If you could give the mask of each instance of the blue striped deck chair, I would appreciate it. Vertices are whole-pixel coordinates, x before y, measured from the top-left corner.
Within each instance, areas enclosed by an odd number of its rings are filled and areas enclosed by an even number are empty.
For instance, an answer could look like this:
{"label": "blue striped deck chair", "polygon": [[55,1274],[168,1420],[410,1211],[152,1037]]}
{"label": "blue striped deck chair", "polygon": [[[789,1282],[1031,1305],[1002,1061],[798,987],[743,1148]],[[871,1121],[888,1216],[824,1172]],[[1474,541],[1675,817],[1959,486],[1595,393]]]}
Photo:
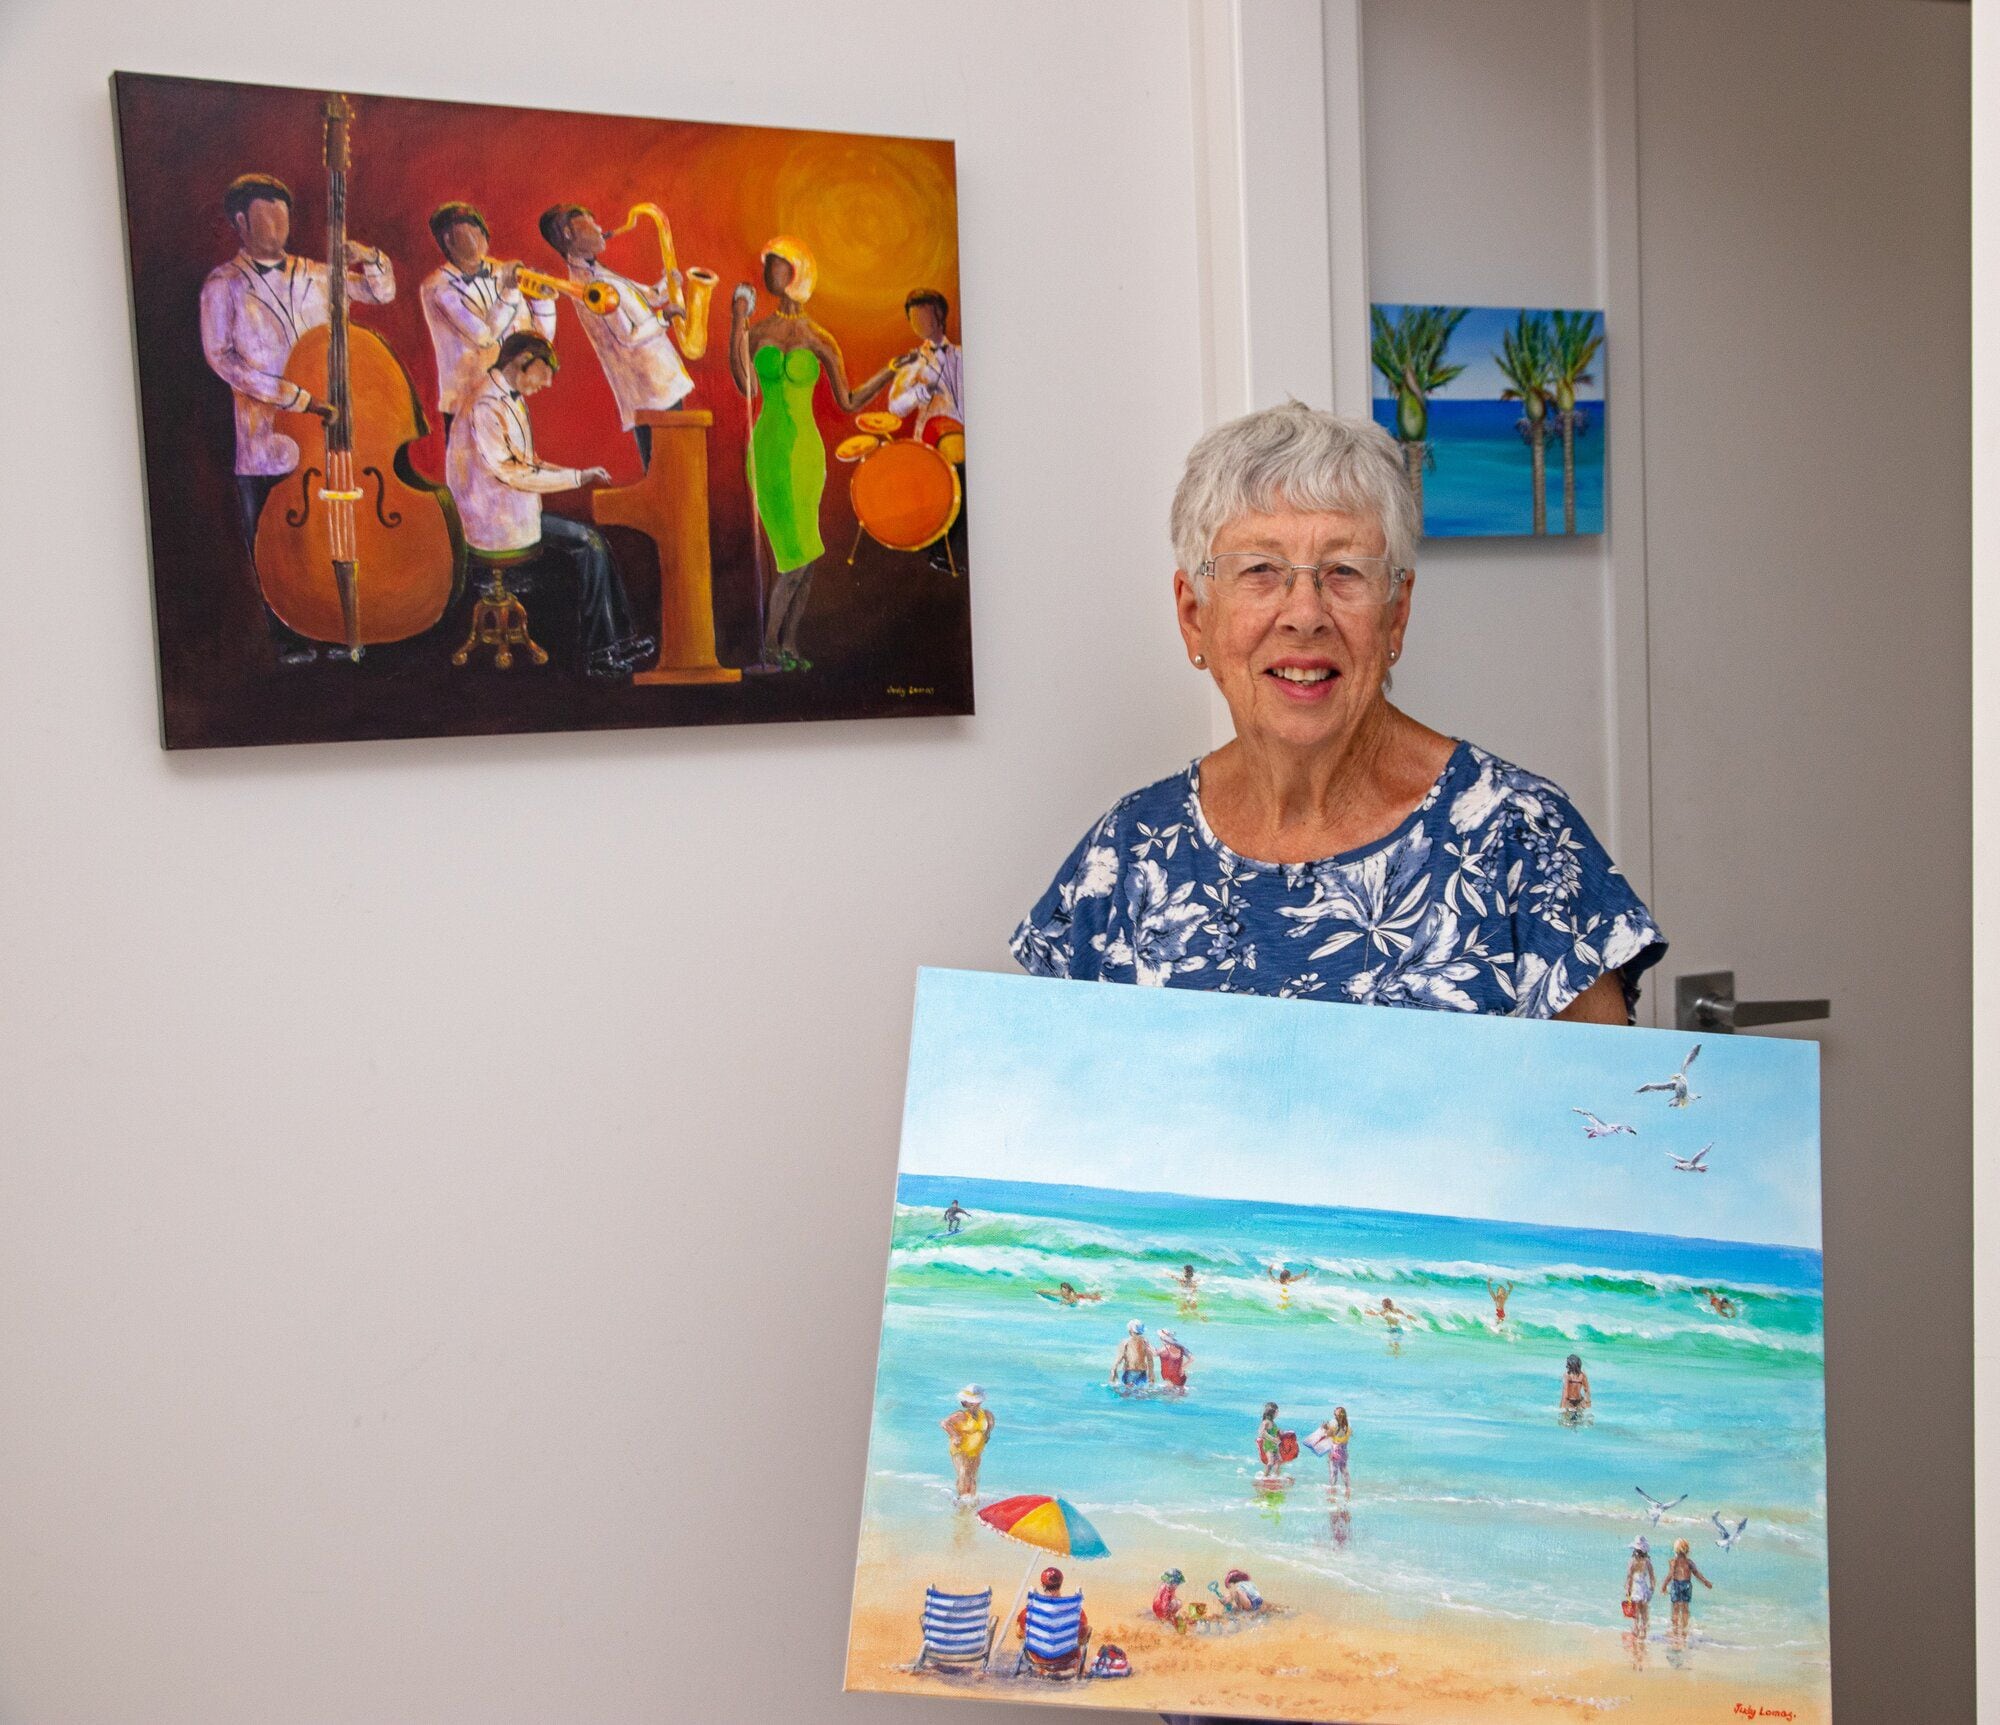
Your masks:
{"label": "blue striped deck chair", "polygon": [[1053,1597],[1031,1590],[1026,1598],[1026,1633],[1013,1670],[1017,1677],[1024,1668],[1050,1680],[1076,1680],[1085,1674],[1089,1632],[1082,1630],[1083,1593]]}
{"label": "blue striped deck chair", "polygon": [[922,1670],[927,1663],[941,1668],[984,1665],[999,1621],[991,1614],[992,1588],[969,1594],[953,1594],[928,1586],[922,1616],[923,1646],[911,1670]]}

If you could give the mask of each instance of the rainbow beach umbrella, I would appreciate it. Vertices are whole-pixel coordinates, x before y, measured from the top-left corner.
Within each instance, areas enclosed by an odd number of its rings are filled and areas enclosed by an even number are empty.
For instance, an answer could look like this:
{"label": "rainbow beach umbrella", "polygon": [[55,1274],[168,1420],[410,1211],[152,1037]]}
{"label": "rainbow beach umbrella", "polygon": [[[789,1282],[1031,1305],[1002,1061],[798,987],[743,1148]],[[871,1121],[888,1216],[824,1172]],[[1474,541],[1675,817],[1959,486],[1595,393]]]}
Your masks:
{"label": "rainbow beach umbrella", "polygon": [[[1110,1555],[1109,1547],[1086,1517],[1064,1498],[1030,1493],[1007,1498],[979,1511],[979,1519],[998,1533],[1044,1552],[1086,1561]],[[1036,1567],[1032,1559],[1013,1604],[1003,1619],[1001,1631],[988,1655],[987,1665],[1012,1626]]]}

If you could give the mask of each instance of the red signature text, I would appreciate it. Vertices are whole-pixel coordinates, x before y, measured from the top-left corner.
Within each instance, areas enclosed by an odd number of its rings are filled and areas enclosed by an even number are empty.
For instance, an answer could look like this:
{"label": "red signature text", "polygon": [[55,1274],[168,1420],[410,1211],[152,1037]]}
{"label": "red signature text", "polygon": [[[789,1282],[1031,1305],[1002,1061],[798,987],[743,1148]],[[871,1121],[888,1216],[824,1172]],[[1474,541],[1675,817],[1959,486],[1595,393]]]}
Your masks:
{"label": "red signature text", "polygon": [[1761,1707],[1739,1702],[1733,1705],[1733,1714],[1746,1719],[1772,1719],[1791,1722],[1795,1716],[1792,1710],[1769,1707]]}

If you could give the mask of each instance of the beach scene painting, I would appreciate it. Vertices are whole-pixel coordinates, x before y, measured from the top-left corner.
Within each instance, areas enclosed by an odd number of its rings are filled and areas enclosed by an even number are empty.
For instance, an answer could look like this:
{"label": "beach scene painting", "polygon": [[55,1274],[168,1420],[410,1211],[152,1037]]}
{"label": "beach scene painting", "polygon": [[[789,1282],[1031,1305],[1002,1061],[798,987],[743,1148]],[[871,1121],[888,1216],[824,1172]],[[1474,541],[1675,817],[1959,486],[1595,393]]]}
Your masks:
{"label": "beach scene painting", "polygon": [[849,1690],[1291,1721],[1826,1720],[1830,1706],[1817,1045],[1801,1041],[1616,1028],[929,970],[918,984],[846,1673]]}
{"label": "beach scene painting", "polygon": [[1399,441],[1427,537],[1601,534],[1604,530],[1605,394],[1603,313],[1593,310],[1387,304],[1372,307],[1373,417]]}

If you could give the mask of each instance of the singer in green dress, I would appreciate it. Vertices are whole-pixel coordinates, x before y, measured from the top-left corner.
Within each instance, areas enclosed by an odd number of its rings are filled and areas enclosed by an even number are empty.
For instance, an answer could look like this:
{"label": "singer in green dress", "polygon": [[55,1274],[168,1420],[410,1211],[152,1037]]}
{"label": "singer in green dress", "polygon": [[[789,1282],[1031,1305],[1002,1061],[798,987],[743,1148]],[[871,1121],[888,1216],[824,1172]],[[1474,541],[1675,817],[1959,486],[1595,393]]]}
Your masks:
{"label": "singer in green dress", "polygon": [[766,244],[761,259],[765,289],[777,303],[774,311],[752,323],[756,294],[749,283],[740,284],[733,295],[729,366],[737,388],[755,405],[746,467],[755,510],[772,551],[776,576],[764,614],[763,661],[785,671],[811,669],[798,650],[799,629],[807,609],[813,572],[825,549],[819,526],[819,508],[826,481],[826,450],[813,414],[816,386],[823,375],[841,413],[853,414],[880,393],[914,354],[899,355],[854,389],[848,388],[843,355],[833,335],[808,317],[804,308],[816,285],[817,271],[811,252],[796,239],[780,235]]}

